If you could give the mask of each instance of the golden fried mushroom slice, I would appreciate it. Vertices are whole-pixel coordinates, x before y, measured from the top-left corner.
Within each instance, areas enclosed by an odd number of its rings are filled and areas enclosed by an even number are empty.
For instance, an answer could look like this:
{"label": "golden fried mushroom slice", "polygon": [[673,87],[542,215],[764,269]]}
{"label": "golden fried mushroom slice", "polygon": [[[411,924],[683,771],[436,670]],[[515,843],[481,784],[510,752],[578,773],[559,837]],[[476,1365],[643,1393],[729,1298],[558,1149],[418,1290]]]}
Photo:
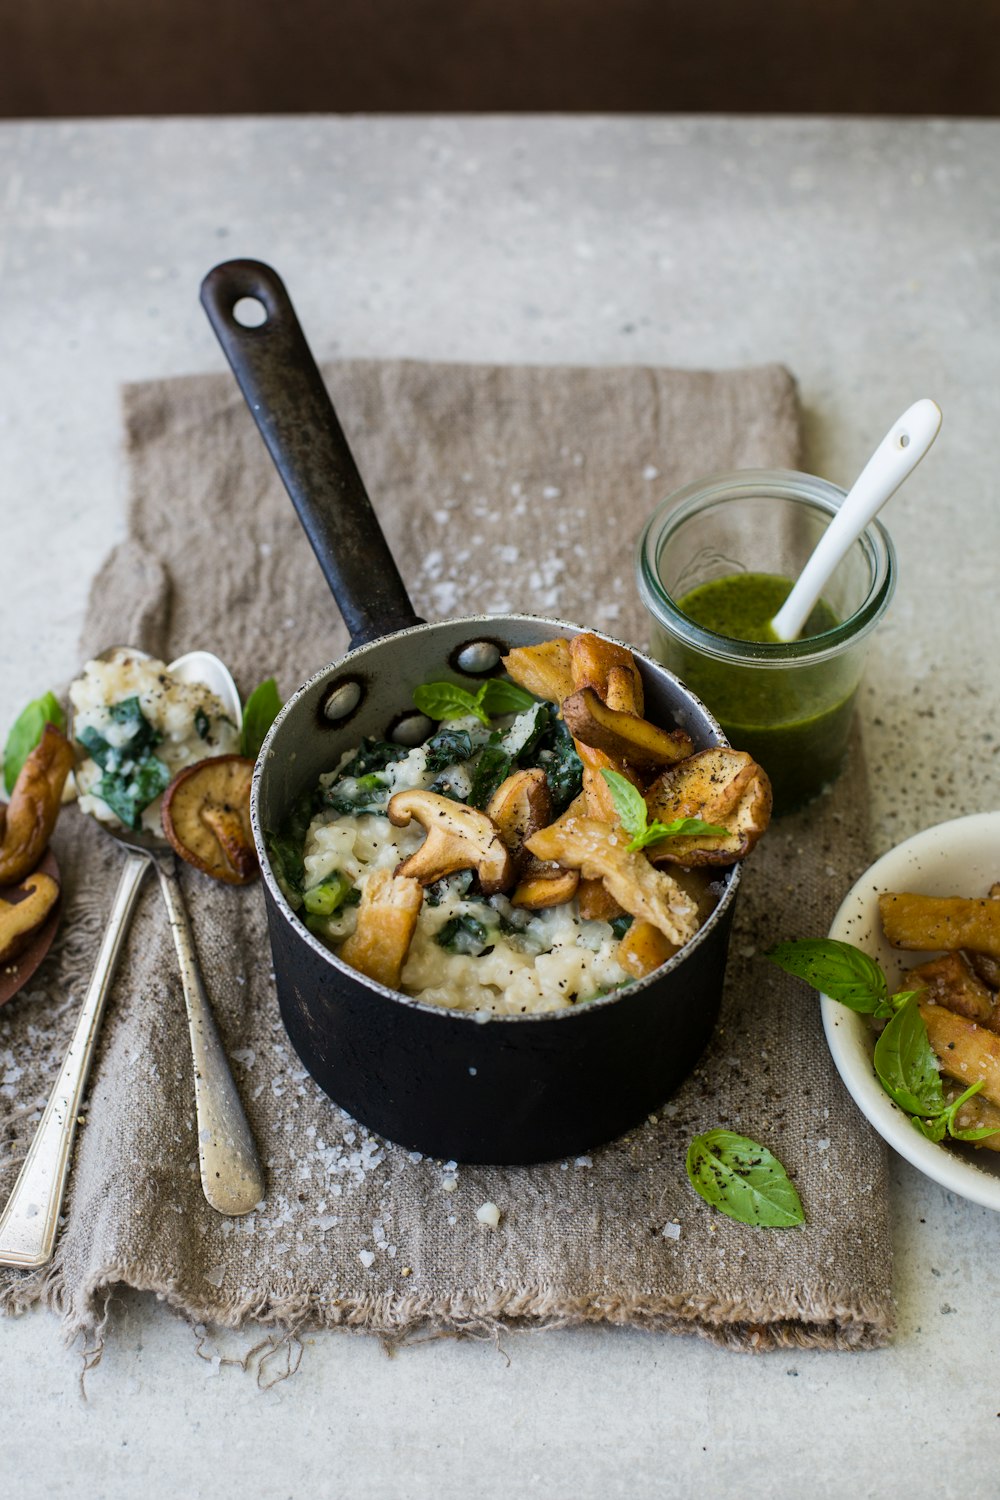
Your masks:
{"label": "golden fried mushroom slice", "polygon": [[985,1080],[979,1097],[1000,1106],[1000,1037],[976,1023],[941,1006],[920,1002],[918,1008],[927,1028],[929,1040],[945,1074],[967,1087],[981,1079]]}
{"label": "golden fried mushroom slice", "polygon": [[906,989],[923,989],[922,1000],[942,1006],[996,1031],[1000,1031],[1000,1017],[996,1016],[996,995],[982,981],[973,970],[963,953],[953,952],[908,970],[905,977]]}
{"label": "golden fried mushroom slice", "polygon": [[679,950],[677,945],[668,940],[658,928],[646,921],[634,920],[619,943],[616,952],[616,958],[621,967],[635,978],[641,978],[657,969]]}
{"label": "golden fried mushroom slice", "polygon": [[70,742],[55,725],[47,723],[39,742],[27,756],[16,779],[7,808],[0,851],[0,886],[15,884],[34,869],[41,859],[57,820],[64,786],[74,762],[74,752]]}
{"label": "golden fried mushroom slice", "polygon": [[682,947],[698,930],[697,905],[668,874],[654,869],[642,851],[628,851],[624,835],[606,824],[584,817],[564,818],[533,835],[526,847],[540,858],[579,869],[584,878],[600,878],[609,892],[625,910],[655,926],[671,942]]}
{"label": "golden fried mushroom slice", "polygon": [[486,815],[495,825],[515,861],[528,837],[551,821],[551,797],[545,772],[539,768],[518,770],[504,780],[494,793],[486,807]]}
{"label": "golden fried mushroom slice", "polygon": [[418,880],[383,870],[376,870],[366,882],[357,911],[357,923],[354,933],[339,947],[338,956],[351,967],[391,989],[399,989],[402,972],[423,899],[423,889]]}
{"label": "golden fried mushroom slice", "polygon": [[989,896],[981,898],[936,897],[910,893],[889,893],[879,896],[879,907],[885,936],[893,947],[920,951],[969,949],[1000,961],[1000,901]]}
{"label": "golden fried mushroom slice", "polygon": [[579,877],[576,871],[567,871],[556,865],[543,863],[523,848],[525,841],[551,820],[551,796],[544,771],[534,768],[516,771],[501,784],[487,805],[486,814],[495,824],[513,859],[518,883],[510,898],[513,905],[531,909],[539,909],[565,903],[575,894]]}
{"label": "golden fried mushroom slice", "polygon": [[425,886],[457,871],[471,868],[476,870],[482,892],[488,896],[508,888],[514,881],[514,863],[497,827],[486,814],[430,791],[411,790],[395,793],[388,803],[388,816],[393,825],[403,827],[415,818],[425,829],[426,837],[419,849],[396,867],[396,875],[414,878]]}
{"label": "golden fried mushroom slice", "polygon": [[161,813],[162,826],[168,840],[180,857],[211,877],[232,884],[248,884],[260,872],[250,826],[250,789],[254,765],[253,759],[236,755],[225,755],[205,759],[183,770],[174,778],[164,795]]}
{"label": "golden fried mushroom slice", "polygon": [[23,898],[16,902],[0,899],[0,964],[6,964],[18,956],[28,946],[38,929],[47,919],[60,895],[60,887],[52,877],[39,871],[23,881],[11,894],[23,893]]}
{"label": "golden fried mushroom slice", "polygon": [[558,704],[573,691],[574,686],[571,668],[568,642],[561,637],[532,646],[513,648],[507,656],[502,658],[505,669],[514,682],[535,695]]}
{"label": "golden fried mushroom slice", "polygon": [[562,701],[562,716],[575,740],[604,752],[619,766],[626,764],[640,768],[657,770],[680,761],[691,755],[694,747],[690,737],[681,729],[666,731],[633,714],[608,707],[592,688],[582,688]]}
{"label": "golden fried mushroom slice", "polygon": [[573,691],[590,687],[608,707],[642,717],[644,704],[642,680],[633,656],[628,649],[589,633],[583,633],[569,641],[569,655],[572,672]]}
{"label": "golden fried mushroom slice", "polygon": [[771,784],[765,773],[746,752],[717,746],[694,754],[679,765],[664,772],[646,792],[649,818],[667,824],[679,818],[695,818],[730,830],[727,837],[698,835],[665,839],[648,847],[647,852],[654,863],[674,863],[686,866],[729,864],[746,856],[769,824],[772,804]]}

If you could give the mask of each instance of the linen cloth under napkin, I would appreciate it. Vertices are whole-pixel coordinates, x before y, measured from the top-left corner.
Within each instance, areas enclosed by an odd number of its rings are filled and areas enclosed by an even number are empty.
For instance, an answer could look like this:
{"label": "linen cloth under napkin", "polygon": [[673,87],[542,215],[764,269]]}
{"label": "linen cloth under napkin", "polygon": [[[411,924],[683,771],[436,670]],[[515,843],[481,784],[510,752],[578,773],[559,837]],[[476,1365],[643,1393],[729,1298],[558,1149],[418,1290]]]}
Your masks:
{"label": "linen cloth under napkin", "polygon": [[[218,1217],[200,1193],[189,1043],[176,962],[156,880],[145,885],[106,1016],[54,1262],[42,1273],[0,1272],[9,1309],[45,1299],[63,1310],[69,1332],[98,1327],[115,1284],[154,1290],[193,1319],[233,1326],[250,1317],[297,1328],[344,1325],[395,1335],[430,1326],[455,1331],[592,1321],[698,1333],[734,1347],[878,1345],[892,1323],[884,1150],[841,1087],[823,1040],[815,997],[760,956],[774,940],[824,934],[843,893],[867,864],[864,771],[857,755],[839,784],[801,814],[775,823],[748,863],[734,931],[722,1019],[706,1057],[677,1095],[625,1138],[573,1160],[513,1169],[430,1161],[373,1137],[321,1094],[289,1046],[278,1014],[259,886],[231,889],[183,866],[182,879],[208,989],[268,1175],[266,1200],[243,1220]],[[643,647],[649,636],[633,582],[633,546],[647,514],[672,488],[712,471],[799,462],[799,420],[793,379],[779,366],[711,373],[644,368],[500,367],[347,361],[325,367],[331,393],[418,613],[432,620],[465,613],[524,610],[580,621]],[[229,373],[130,386],[124,394],[131,484],[127,539],[110,557],[92,587],[80,659],[123,641],[168,659],[199,646],[229,661],[243,694],[274,673],[283,696],[346,649],[346,633],[304,535]],[[0,1012],[0,1193],[8,1193],[71,1031],[120,871],[121,851],[72,807],[56,831],[66,902],[59,946],[26,990]],[[761,1230],[730,1222],[695,1196],[685,1176],[685,1153],[692,1134],[720,1125],[766,1142],[792,1173],[808,1217],[804,1229]],[[480,1224],[475,1211],[488,1200],[502,1211],[498,1229]]]}

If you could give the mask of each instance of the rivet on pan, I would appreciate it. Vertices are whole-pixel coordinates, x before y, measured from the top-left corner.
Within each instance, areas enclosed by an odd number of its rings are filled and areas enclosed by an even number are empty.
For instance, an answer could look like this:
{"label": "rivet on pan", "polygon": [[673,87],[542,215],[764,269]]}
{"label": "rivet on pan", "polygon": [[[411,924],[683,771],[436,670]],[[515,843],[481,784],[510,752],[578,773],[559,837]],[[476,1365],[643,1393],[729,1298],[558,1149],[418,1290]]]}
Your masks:
{"label": "rivet on pan", "polygon": [[361,684],[355,680],[350,680],[335,687],[330,693],[323,705],[323,713],[326,719],[333,722],[341,721],[356,709],[361,697]]}
{"label": "rivet on pan", "polygon": [[415,711],[401,715],[389,730],[388,738],[393,742],[409,748],[415,747],[423,743],[433,729],[433,722],[424,714]]}
{"label": "rivet on pan", "polygon": [[501,649],[494,641],[483,640],[469,643],[460,650],[456,659],[459,670],[471,675],[481,675],[492,671],[500,661]]}

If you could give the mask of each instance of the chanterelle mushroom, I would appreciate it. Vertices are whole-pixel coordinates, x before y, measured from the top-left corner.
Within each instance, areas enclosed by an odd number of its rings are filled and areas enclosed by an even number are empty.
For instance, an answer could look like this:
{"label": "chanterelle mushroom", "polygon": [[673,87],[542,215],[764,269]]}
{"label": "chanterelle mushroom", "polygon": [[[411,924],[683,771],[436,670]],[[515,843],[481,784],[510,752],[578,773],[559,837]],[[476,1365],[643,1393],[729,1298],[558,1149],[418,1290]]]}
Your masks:
{"label": "chanterelle mushroom", "polygon": [[507,656],[501,659],[512,680],[537,696],[559,704],[573,689],[574,683],[570,665],[569,645],[565,639],[559,638],[530,646],[513,648]]}
{"label": "chanterelle mushroom", "polygon": [[746,856],[769,824],[772,802],[771,785],[765,773],[746,752],[716,746],[693,755],[679,765],[666,770],[648,789],[646,799],[650,818],[666,824],[678,818],[692,817],[729,830],[727,837],[698,835],[665,839],[649,846],[647,852],[653,863],[674,863],[689,866],[731,863]]}
{"label": "chanterelle mushroom", "polygon": [[430,791],[416,789],[398,792],[390,798],[387,811],[390,821],[396,826],[404,826],[414,818],[426,829],[426,837],[419,849],[396,867],[396,875],[414,878],[425,886],[460,870],[475,868],[482,892],[488,896],[506,889],[514,880],[514,863],[497,827],[486,814]]}
{"label": "chanterelle mushroom", "polygon": [[625,910],[653,925],[671,942],[680,947],[695,935],[698,925],[697,905],[668,874],[654,869],[642,851],[628,851],[626,835],[620,830],[587,817],[565,817],[540,831],[528,841],[526,847],[540,858],[550,860],[578,869],[585,878],[601,878],[606,888]]}
{"label": "chanterelle mushroom", "polygon": [[205,759],[181,771],[164,794],[161,816],[164,833],[176,852],[189,863],[214,878],[233,884],[246,884],[256,876],[259,868],[249,822],[249,800],[254,761],[234,754]]}
{"label": "chanterelle mushroom", "polygon": [[338,956],[353,968],[391,989],[399,989],[402,971],[423,899],[423,890],[418,880],[377,869],[366,882],[357,912],[356,930],[341,946]]}

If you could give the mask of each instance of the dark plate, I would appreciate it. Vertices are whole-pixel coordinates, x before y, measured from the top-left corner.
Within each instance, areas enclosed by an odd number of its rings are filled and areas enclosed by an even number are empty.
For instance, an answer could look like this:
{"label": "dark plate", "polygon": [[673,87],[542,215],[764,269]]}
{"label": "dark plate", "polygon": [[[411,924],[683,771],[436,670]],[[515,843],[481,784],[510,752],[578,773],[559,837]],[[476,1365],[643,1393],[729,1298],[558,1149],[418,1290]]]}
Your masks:
{"label": "dark plate", "polygon": [[[61,893],[52,910],[42,926],[35,934],[26,949],[7,965],[0,965],[0,1006],[10,1000],[33,975],[47,954],[59,925],[62,904]],[[49,875],[61,886],[59,866],[50,848],[32,873],[40,872]],[[0,900],[10,901],[17,890],[17,886],[0,887]]]}

